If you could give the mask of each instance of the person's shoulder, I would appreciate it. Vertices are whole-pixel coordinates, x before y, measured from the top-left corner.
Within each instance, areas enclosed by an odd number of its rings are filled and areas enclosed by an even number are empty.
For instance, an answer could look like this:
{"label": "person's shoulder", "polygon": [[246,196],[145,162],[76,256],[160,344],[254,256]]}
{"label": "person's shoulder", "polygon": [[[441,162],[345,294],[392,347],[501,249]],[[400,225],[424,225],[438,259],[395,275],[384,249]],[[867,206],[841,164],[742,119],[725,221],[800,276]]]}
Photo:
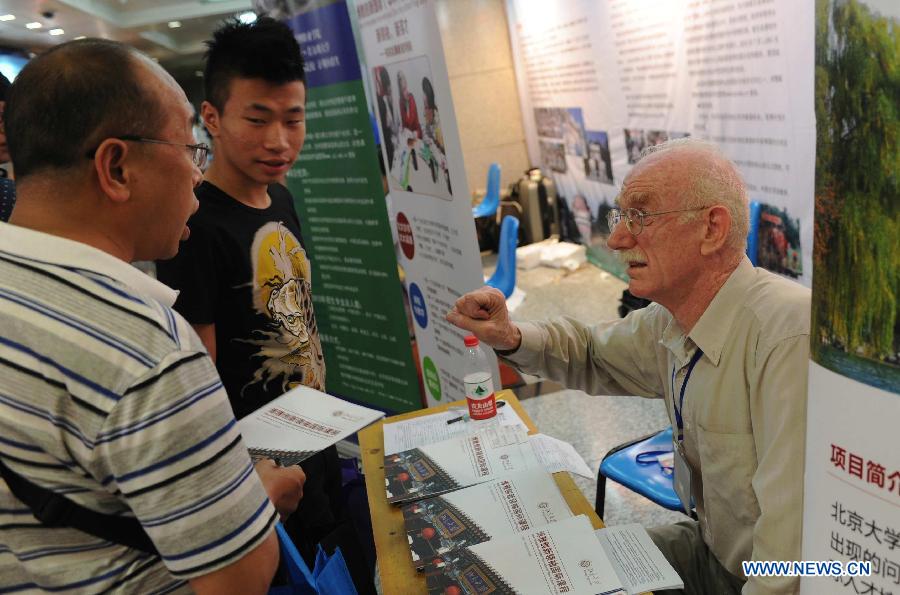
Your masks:
{"label": "person's shoulder", "polygon": [[761,268],[754,269],[755,278],[746,295],[746,306],[758,320],[762,337],[772,342],[777,342],[784,339],[802,335],[808,336],[810,331],[811,297],[810,289],[799,283]]}
{"label": "person's shoulder", "polygon": [[275,183],[268,186],[267,191],[272,201],[280,207],[288,206],[293,208],[293,195],[287,187],[279,183]]}

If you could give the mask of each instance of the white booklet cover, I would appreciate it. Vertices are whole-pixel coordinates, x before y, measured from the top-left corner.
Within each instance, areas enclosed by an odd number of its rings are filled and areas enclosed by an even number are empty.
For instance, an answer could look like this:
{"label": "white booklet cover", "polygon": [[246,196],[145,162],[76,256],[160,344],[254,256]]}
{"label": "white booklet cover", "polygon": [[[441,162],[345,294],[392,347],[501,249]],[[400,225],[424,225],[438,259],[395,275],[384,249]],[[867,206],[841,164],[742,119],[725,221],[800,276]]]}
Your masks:
{"label": "white booklet cover", "polygon": [[471,546],[498,537],[521,532],[570,518],[572,514],[552,475],[542,470],[533,470],[515,474],[435,497],[418,501],[403,508],[404,520],[412,559],[415,566],[421,568],[436,556],[457,548]]}
{"label": "white booklet cover", "polygon": [[599,542],[587,517],[581,515],[525,532],[497,538],[471,547],[454,550],[440,556],[424,568],[429,595],[450,593],[480,595],[486,593],[501,595],[554,595],[558,594],[623,595],[627,593]]}
{"label": "white booklet cover", "polygon": [[332,445],[383,417],[383,412],[357,405],[305,386],[297,386],[238,422],[242,435],[253,460],[266,457],[277,459],[282,466],[296,464]]}
{"label": "white booklet cover", "polygon": [[542,468],[528,441],[527,433],[517,426],[498,426],[473,435],[460,437],[385,456],[385,484],[388,502],[397,504],[409,502],[439,495],[524,470]]}

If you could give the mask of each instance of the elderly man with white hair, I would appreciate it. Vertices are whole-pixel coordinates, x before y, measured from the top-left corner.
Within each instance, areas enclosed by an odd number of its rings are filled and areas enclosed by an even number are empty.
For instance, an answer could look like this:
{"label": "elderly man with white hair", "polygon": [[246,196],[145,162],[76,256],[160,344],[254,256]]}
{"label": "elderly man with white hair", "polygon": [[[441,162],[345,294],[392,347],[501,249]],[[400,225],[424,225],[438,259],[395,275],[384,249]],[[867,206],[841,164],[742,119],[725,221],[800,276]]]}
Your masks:
{"label": "elderly man with white hair", "polygon": [[654,303],[621,319],[589,326],[569,318],[545,322],[511,323],[502,294],[487,287],[462,296],[446,318],[490,345],[517,368],[593,394],[631,394],[664,399],[673,428],[676,454],[676,482],[681,500],[695,503],[698,520],[651,529],[651,536],[683,578],[686,593],[792,593],[798,589],[798,579],[786,577],[744,577],[741,562],[753,560],[796,560],[800,554],[810,307],[810,292],[800,285],[753,266],[744,254],[749,218],[746,191],[736,167],[711,144],[693,139],[679,139],[651,148],[628,174],[609,219],[611,232],[608,244],[627,266],[630,292]]}

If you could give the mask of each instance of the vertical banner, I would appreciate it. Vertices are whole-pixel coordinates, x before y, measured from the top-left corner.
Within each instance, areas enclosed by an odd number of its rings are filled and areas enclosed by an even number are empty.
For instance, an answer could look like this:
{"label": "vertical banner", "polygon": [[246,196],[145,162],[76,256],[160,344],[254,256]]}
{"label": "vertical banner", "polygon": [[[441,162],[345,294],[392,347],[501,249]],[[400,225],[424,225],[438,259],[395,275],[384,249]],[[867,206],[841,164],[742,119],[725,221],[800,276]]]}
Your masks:
{"label": "vertical banner", "polygon": [[[423,377],[429,404],[464,398],[463,370],[465,352],[463,332],[444,321],[444,316],[459,296],[484,284],[459,137],[455,119],[447,71],[433,2],[429,0],[359,0],[354,4],[376,111],[397,233],[402,255],[399,262],[405,271]],[[499,388],[499,376],[493,352],[489,352],[495,387]]]}
{"label": "vertical banner", "polygon": [[286,179],[302,224],[303,239],[311,255],[313,275],[313,299],[327,366],[327,388],[330,393],[388,411],[402,412],[420,408],[421,400],[408,329],[374,139],[347,4],[340,0],[288,17],[287,22],[301,45],[307,72],[307,135],[304,149]]}
{"label": "vertical banner", "polygon": [[887,0],[817,0],[815,8],[815,49],[817,145],[815,187],[815,243],[813,289],[813,317],[808,409],[803,550],[804,559],[871,562],[870,576],[803,579],[801,594],[900,594],[900,316],[900,181],[898,177],[900,130],[900,4]]}
{"label": "vertical banner", "polygon": [[[689,135],[714,142],[740,167],[752,201],[758,201],[758,264],[809,285],[811,269],[814,132],[811,3],[788,0],[745,0],[721,2],[678,0],[555,0],[547,2],[507,0],[511,40],[530,159],[551,175],[565,200],[577,238],[590,245],[593,233],[607,234],[605,218],[623,180],[645,147]],[[624,277],[624,270],[598,241],[590,253],[614,273]]]}

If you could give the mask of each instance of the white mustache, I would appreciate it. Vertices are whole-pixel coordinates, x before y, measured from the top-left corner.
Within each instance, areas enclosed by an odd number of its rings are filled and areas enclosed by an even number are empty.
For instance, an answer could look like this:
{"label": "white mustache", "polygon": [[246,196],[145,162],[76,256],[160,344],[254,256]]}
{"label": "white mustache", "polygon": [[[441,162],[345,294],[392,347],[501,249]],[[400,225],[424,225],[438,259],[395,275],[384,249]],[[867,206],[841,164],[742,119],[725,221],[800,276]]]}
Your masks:
{"label": "white mustache", "polygon": [[647,263],[647,258],[642,249],[636,248],[625,250],[620,250],[616,253],[619,260],[624,264],[638,263],[645,264]]}

